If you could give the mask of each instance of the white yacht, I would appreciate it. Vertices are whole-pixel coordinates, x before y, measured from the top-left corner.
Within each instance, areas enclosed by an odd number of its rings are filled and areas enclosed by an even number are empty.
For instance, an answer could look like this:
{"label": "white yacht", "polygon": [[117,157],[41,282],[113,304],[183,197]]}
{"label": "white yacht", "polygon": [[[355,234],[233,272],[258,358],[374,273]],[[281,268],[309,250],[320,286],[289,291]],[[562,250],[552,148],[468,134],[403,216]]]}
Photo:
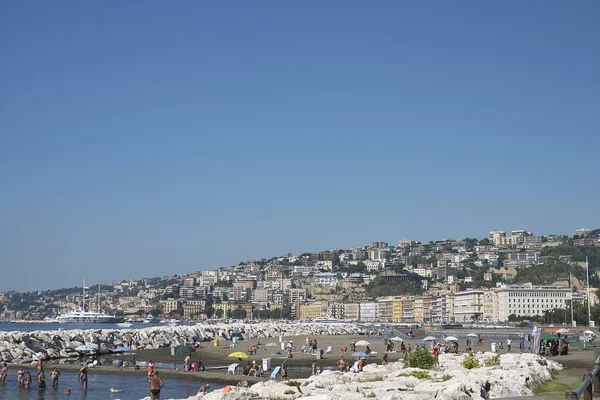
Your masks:
{"label": "white yacht", "polygon": [[85,311],[81,310],[77,310],[64,314],[59,315],[56,319],[58,323],[117,323],[121,320],[118,317],[109,315],[102,313]]}
{"label": "white yacht", "polygon": [[143,322],[146,323],[158,323],[160,322],[158,318],[151,315],[148,315],[144,320]]}
{"label": "white yacht", "polygon": [[[117,317],[114,315],[108,315],[102,312],[95,312],[85,311],[86,293],[85,279],[84,281],[82,303],[82,307],[78,307],[74,310],[65,314],[61,314],[56,318],[56,322],[61,323],[118,323],[123,322],[123,318]],[[100,297],[98,294],[98,309],[100,309]],[[98,292],[100,295],[100,285],[98,285]]]}
{"label": "white yacht", "polygon": [[130,322],[124,322],[122,323],[117,323],[116,325],[120,327],[131,327],[134,325]]}

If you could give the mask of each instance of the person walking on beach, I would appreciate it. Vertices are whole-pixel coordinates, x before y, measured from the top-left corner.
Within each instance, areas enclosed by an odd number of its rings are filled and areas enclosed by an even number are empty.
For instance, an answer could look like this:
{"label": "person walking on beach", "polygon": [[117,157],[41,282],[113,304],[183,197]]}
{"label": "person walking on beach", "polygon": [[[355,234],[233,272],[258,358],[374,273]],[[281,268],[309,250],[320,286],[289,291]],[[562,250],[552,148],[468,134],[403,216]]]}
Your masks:
{"label": "person walking on beach", "polygon": [[87,375],[88,367],[84,365],[79,371],[78,376],[79,380],[83,382],[83,389],[86,390],[87,390],[88,384],[88,377]]}
{"label": "person walking on beach", "polygon": [[159,400],[160,398],[160,392],[163,387],[164,387],[164,383],[160,377],[159,378],[158,373],[157,371],[152,373],[152,376],[150,381],[150,385],[151,399],[154,400]]}
{"label": "person walking on beach", "polygon": [[184,361],[184,371],[190,371],[190,355],[187,355]]}
{"label": "person walking on beach", "polygon": [[5,382],[8,372],[7,363],[3,363],[3,365],[1,369],[0,370],[0,382]]}
{"label": "person walking on beach", "polygon": [[152,378],[154,370],[154,364],[153,360],[150,360],[148,364],[147,370],[147,374],[149,381],[150,382]]}
{"label": "person walking on beach", "polygon": [[524,338],[522,336],[519,343],[519,348],[521,353],[524,352],[525,342]]}
{"label": "person walking on beach", "polygon": [[282,381],[286,381],[288,377],[288,367],[286,363],[286,361],[285,359],[282,363],[281,368],[281,373]]}
{"label": "person walking on beach", "polygon": [[19,386],[23,386],[23,384],[25,373],[23,367],[19,367],[18,371],[17,372],[17,381]]}
{"label": "person walking on beach", "polygon": [[313,362],[311,366],[311,374],[313,375],[317,375],[317,362],[316,360],[314,361]]}
{"label": "person walking on beach", "polygon": [[58,386],[58,379],[61,374],[56,367],[50,372],[51,383],[52,381],[52,386]]}
{"label": "person walking on beach", "polygon": [[507,338],[506,342],[507,346],[507,352],[510,352],[511,350],[511,342],[512,342],[510,338]]}

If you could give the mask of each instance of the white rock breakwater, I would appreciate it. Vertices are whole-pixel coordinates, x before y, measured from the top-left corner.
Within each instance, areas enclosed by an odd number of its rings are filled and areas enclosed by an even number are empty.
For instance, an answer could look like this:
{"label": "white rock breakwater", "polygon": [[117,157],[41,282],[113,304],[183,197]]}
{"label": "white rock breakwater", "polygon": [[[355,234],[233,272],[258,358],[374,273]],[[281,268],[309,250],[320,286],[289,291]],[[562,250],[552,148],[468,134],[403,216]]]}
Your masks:
{"label": "white rock breakwater", "polygon": [[[221,390],[210,393],[202,399],[207,400],[236,400],[285,399],[292,400],[300,397],[304,400],[354,400],[369,398],[385,400],[427,400],[431,399],[454,400],[479,400],[518,396],[534,396],[530,388],[552,379],[551,370],[562,370],[561,364],[530,353],[513,353],[500,356],[500,366],[467,369],[460,365],[465,355],[440,355],[440,371],[432,371],[413,368],[406,368],[399,362],[384,366],[371,364],[366,366],[363,373],[325,371],[321,374],[307,379],[295,380],[300,383],[299,388],[276,381],[271,381],[258,383],[247,389],[235,387],[228,394]],[[481,364],[496,354],[490,353],[476,354]]]}
{"label": "white rock breakwater", "polygon": [[355,334],[359,333],[359,328],[351,324],[281,324],[259,323],[257,324],[224,324],[185,326],[167,326],[151,327],[140,329],[115,329],[67,330],[22,332],[0,332],[0,360],[6,362],[28,362],[32,360],[73,357],[79,354],[75,349],[83,345],[88,345],[95,349],[99,354],[112,353],[118,346],[130,346],[132,350],[156,349],[166,347],[176,346],[208,340],[218,337],[222,338],[226,337],[229,331],[238,330],[245,340],[266,337],[309,335],[338,335]]}

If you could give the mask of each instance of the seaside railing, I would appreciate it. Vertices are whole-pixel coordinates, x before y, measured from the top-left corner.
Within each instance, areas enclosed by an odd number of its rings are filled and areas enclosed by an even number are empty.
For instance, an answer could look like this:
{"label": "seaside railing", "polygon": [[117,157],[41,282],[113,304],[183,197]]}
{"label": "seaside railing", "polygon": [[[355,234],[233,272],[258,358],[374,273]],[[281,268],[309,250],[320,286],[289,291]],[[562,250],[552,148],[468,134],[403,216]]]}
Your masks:
{"label": "seaside railing", "polygon": [[600,394],[600,357],[598,357],[595,362],[592,371],[584,375],[583,380],[579,387],[575,390],[566,392],[565,397],[566,400],[580,400],[583,396],[583,400],[592,400],[595,393],[596,395]]}

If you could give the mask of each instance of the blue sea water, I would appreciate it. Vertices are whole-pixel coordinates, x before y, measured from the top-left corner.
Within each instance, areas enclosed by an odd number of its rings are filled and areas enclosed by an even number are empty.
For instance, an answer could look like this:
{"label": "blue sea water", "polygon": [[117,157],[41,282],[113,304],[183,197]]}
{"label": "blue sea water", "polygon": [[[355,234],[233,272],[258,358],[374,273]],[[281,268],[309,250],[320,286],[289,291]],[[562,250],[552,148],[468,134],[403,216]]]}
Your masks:
{"label": "blue sea water", "polygon": [[[78,380],[77,373],[71,372],[63,372],[60,377],[58,388],[51,387],[48,373],[46,373],[48,387],[44,390],[38,390],[35,378],[35,370],[32,374],[33,379],[31,388],[19,387],[16,378],[16,369],[10,369],[6,383],[0,383],[0,399],[5,400],[53,400],[57,399],[86,400],[138,400],[150,395],[148,380],[145,376],[132,376],[97,374],[88,374],[88,389],[84,391],[82,385]],[[199,388],[204,382],[185,380],[164,379],[165,385],[161,393],[161,399],[184,399],[196,394]],[[217,384],[211,384],[211,390],[220,389],[225,386]],[[70,396],[63,394],[68,388],[73,392]],[[122,390],[117,393],[110,392],[110,388]]]}

